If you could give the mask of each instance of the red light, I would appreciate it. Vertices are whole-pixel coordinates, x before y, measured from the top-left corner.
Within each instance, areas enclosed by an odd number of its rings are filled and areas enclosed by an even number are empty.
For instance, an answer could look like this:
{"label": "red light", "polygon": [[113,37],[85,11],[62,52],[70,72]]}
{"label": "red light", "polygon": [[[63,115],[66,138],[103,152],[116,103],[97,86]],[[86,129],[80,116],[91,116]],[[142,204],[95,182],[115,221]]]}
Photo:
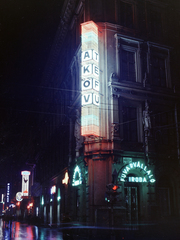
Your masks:
{"label": "red light", "polygon": [[118,187],[117,185],[114,185],[112,189],[115,191],[119,188]]}

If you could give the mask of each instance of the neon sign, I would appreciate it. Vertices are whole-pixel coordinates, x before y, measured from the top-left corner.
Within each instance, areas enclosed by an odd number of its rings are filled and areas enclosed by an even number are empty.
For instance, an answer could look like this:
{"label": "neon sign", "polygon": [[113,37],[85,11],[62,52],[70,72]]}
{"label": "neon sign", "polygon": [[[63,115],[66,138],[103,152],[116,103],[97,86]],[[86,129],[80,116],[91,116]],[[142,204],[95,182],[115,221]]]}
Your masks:
{"label": "neon sign", "polygon": [[131,171],[133,169],[139,169],[143,172],[146,177],[130,177],[128,178],[129,182],[148,182],[148,181],[152,183],[153,183],[157,180],[154,179],[153,173],[152,175],[151,170],[148,170],[147,166],[144,166],[142,162],[141,164],[138,160],[138,162],[133,162],[124,167],[122,171],[121,170],[121,174],[119,180],[120,181],[126,182],[125,181],[126,177],[130,170]]}
{"label": "neon sign", "polygon": [[82,92],[81,103],[82,107],[81,108],[81,135],[84,136],[92,135],[99,136],[99,106],[100,102],[99,91],[99,64],[98,41],[98,26],[92,21],[81,24],[81,29],[82,33],[81,35],[82,39],[81,44],[82,42],[81,64],[82,64],[81,75],[81,88]]}
{"label": "neon sign", "polygon": [[131,176],[133,177],[128,177],[128,182],[147,182],[147,179],[144,177],[135,177]]}
{"label": "neon sign", "polygon": [[82,182],[81,171],[79,167],[80,166],[76,166],[74,170],[73,178],[72,182],[72,186],[77,186],[81,184]]}
{"label": "neon sign", "polygon": [[51,194],[55,194],[56,192],[56,186],[55,185],[51,187],[50,192]]}
{"label": "neon sign", "polygon": [[16,195],[16,199],[18,202],[23,200],[22,195],[23,197],[23,193],[21,192],[17,192]]}
{"label": "neon sign", "polygon": [[68,171],[67,173],[66,171],[64,179],[62,180],[62,184],[66,184],[67,186],[69,179]]}
{"label": "neon sign", "polygon": [[7,183],[7,195],[6,202],[9,203],[10,191],[10,183]]}
{"label": "neon sign", "polygon": [[29,194],[29,175],[32,173],[29,171],[23,171],[21,172],[22,178],[22,192],[23,196],[28,196]]}

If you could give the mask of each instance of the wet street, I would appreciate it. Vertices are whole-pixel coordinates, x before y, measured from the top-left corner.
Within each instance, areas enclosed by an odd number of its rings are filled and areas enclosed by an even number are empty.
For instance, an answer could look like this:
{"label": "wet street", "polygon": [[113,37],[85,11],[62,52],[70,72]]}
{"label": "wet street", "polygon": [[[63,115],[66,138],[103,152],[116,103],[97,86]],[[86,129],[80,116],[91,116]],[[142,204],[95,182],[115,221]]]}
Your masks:
{"label": "wet street", "polygon": [[54,229],[39,227],[31,225],[25,224],[18,222],[12,222],[12,226],[9,225],[7,228],[5,225],[5,221],[4,223],[2,219],[0,219],[0,240],[10,240],[8,239],[16,240],[20,240],[25,239],[29,240],[34,239],[43,240],[47,240],[54,239],[61,240],[63,239],[63,235],[62,232],[61,232],[56,229]]}
{"label": "wet street", "polygon": [[5,222],[0,218],[0,240],[33,240],[70,240],[180,240],[180,221],[172,221],[172,220],[154,225],[154,224],[125,225],[120,228],[94,227],[79,225],[81,224],[75,224],[68,227],[65,225],[58,228],[54,228],[31,225],[14,221],[13,220],[12,225],[5,226]]}

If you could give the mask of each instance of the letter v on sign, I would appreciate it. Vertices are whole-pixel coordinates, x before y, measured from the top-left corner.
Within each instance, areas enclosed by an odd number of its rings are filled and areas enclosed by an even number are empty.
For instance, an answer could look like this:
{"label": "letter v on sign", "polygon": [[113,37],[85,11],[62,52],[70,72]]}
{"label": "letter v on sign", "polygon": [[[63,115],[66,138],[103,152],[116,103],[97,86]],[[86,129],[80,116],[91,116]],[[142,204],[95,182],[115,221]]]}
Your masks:
{"label": "letter v on sign", "polygon": [[88,93],[86,94],[82,94],[82,106],[90,104],[92,104],[92,93]]}

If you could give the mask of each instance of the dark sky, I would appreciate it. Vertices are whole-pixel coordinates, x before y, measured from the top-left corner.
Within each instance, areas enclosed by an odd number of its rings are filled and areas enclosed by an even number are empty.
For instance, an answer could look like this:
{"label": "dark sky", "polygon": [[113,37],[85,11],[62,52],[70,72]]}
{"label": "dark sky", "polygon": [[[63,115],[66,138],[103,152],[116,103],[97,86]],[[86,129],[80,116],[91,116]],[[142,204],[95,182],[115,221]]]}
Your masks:
{"label": "dark sky", "polygon": [[[0,3],[0,185],[4,183],[12,173],[20,177],[20,171],[14,168],[18,167],[23,161],[26,162],[28,153],[24,155],[28,149],[34,148],[34,146],[31,147],[33,136],[33,130],[35,127],[35,120],[38,116],[38,112],[32,100],[34,92],[38,92],[36,86],[40,85],[42,74],[49,55],[50,51],[60,20],[60,16],[62,5],[65,0],[1,0]],[[35,87],[29,87],[29,85],[33,85]]]}
{"label": "dark sky", "polygon": [[28,83],[39,83],[54,37],[60,20],[61,7],[63,0],[1,0],[0,7],[0,48],[1,55],[0,60],[1,69],[0,78],[1,82],[11,81],[19,83],[19,82]]}

